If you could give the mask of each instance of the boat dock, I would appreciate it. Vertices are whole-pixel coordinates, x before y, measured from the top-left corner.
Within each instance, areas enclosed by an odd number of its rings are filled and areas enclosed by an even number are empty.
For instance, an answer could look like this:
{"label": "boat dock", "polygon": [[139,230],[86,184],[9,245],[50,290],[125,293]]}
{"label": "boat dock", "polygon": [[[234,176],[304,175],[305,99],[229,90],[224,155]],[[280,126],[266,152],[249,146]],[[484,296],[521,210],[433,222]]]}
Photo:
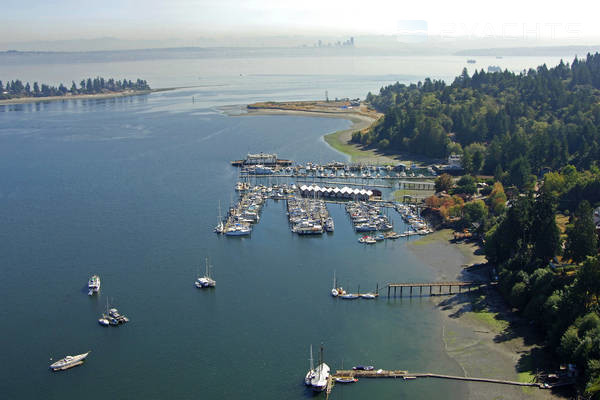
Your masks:
{"label": "boat dock", "polygon": [[[423,296],[423,288],[429,288],[429,295],[433,295],[433,288],[435,287],[439,289],[437,294],[452,294],[452,287],[458,288],[458,293],[461,293],[462,289],[465,288],[470,292],[473,288],[479,289],[487,284],[483,282],[461,282],[457,281],[455,282],[440,282],[418,283],[391,283],[387,285],[388,293],[388,298],[390,298],[392,289],[393,289],[393,297],[396,297],[398,287],[400,290],[400,297],[402,297],[404,288],[409,288],[409,295],[413,296],[413,288],[419,288],[419,295]],[[442,293],[442,288],[446,288],[447,286],[448,290]]]}
{"label": "boat dock", "polygon": [[430,373],[410,373],[404,370],[380,370],[337,370],[336,373],[329,376],[326,389],[326,398],[328,398],[335,384],[335,378],[370,378],[368,379],[381,378],[411,380],[422,378],[432,378],[454,380],[473,382],[478,382],[500,384],[527,387],[536,387],[542,389],[552,389],[553,387],[564,386],[574,382],[565,382],[553,384],[548,384],[529,382],[521,382],[499,379],[458,376]]}

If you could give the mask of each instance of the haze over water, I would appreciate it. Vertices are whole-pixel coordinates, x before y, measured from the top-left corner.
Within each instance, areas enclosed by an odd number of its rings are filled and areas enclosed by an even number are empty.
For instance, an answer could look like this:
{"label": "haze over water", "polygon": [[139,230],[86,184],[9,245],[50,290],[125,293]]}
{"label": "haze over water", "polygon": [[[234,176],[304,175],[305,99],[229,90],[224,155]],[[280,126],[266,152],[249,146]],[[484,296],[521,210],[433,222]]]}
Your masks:
{"label": "haze over water", "polygon": [[[345,301],[329,297],[334,270],[344,288],[370,290],[389,281],[423,281],[435,279],[433,270],[412,255],[403,240],[367,247],[360,245],[342,206],[328,206],[337,227],[334,234],[316,238],[297,237],[289,232],[284,201],[268,202],[250,238],[227,238],[213,234],[219,201],[225,210],[234,196],[237,170],[228,163],[250,152],[272,152],[297,161],[346,160],[323,142],[322,135],[350,126],[347,120],[284,116],[235,117],[222,114],[217,107],[263,100],[314,99],[329,91],[331,97],[362,96],[398,79],[408,81],[424,78],[392,67],[420,63],[422,73],[431,67],[435,78],[459,74],[462,63],[443,71],[428,60],[391,60],[388,68],[333,74],[343,64],[327,64],[324,73],[301,74],[300,65],[285,75],[272,71],[256,76],[257,60],[236,63],[250,68],[232,68],[231,60],[187,61],[183,60],[92,65],[0,67],[0,77],[53,83],[94,75],[148,79],[152,87],[203,85],[199,87],[130,98],[0,106],[0,242],[0,291],[3,295],[1,341],[4,345],[0,390],[4,399],[67,398],[232,398],[299,399],[312,396],[301,383],[308,366],[308,345],[325,344],[325,359],[333,369],[364,363],[382,368],[460,374],[460,367],[445,355],[440,317],[428,298]],[[447,399],[464,399],[467,387],[457,382],[427,381],[363,381],[351,387],[335,387],[333,398],[429,399],[443,391]],[[51,359],[93,350],[84,366],[53,375],[47,368]],[[103,328],[96,322],[108,299],[133,322],[117,328]],[[215,266],[216,290],[199,291],[192,285],[207,255]],[[88,277],[96,272],[103,279],[100,296],[88,298],[85,288]],[[405,230],[397,213],[391,212],[397,231]],[[536,66],[541,60],[510,60]],[[289,59],[274,62],[283,70]]]}

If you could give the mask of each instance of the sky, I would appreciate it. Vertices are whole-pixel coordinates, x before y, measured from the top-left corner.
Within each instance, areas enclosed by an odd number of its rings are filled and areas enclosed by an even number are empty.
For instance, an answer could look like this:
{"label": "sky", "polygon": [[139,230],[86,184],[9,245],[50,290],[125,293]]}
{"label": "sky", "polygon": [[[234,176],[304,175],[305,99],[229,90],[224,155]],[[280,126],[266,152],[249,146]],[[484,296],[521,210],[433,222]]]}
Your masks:
{"label": "sky", "polygon": [[2,0],[2,22],[0,26],[0,42],[87,39],[105,37],[134,40],[151,39],[235,36],[245,37],[277,35],[396,35],[411,29],[425,30],[426,35],[448,37],[484,37],[498,40],[511,39],[534,39],[584,41],[600,37],[600,24],[594,23],[600,9],[600,2],[574,0],[569,2],[552,0],[539,1],[517,0],[488,1],[454,0],[435,1],[333,0],[123,0]]}

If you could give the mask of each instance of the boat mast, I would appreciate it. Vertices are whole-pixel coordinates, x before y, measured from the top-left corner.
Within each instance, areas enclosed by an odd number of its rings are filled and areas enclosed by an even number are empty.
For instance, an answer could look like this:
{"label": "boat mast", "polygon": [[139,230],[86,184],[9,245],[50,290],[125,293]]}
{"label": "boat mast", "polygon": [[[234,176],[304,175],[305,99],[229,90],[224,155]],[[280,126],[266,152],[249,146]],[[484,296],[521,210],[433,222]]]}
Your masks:
{"label": "boat mast", "polygon": [[336,287],[336,271],[334,270],[333,285],[334,290]]}
{"label": "boat mast", "polygon": [[313,371],[314,371],[314,361],[313,357],[312,344],[310,346],[310,370]]}

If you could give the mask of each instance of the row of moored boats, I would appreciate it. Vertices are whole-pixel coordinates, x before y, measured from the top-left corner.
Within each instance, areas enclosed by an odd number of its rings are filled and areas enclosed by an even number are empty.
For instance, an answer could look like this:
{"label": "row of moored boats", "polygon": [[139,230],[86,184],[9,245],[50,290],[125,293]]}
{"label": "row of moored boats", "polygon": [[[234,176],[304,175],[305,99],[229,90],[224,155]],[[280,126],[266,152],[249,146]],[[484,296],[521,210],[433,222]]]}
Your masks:
{"label": "row of moored boats", "polygon": [[320,200],[306,199],[299,198],[294,196],[287,199],[287,213],[291,231],[300,235],[319,235],[325,232],[333,232],[335,227],[333,220],[330,216],[324,201]]}

